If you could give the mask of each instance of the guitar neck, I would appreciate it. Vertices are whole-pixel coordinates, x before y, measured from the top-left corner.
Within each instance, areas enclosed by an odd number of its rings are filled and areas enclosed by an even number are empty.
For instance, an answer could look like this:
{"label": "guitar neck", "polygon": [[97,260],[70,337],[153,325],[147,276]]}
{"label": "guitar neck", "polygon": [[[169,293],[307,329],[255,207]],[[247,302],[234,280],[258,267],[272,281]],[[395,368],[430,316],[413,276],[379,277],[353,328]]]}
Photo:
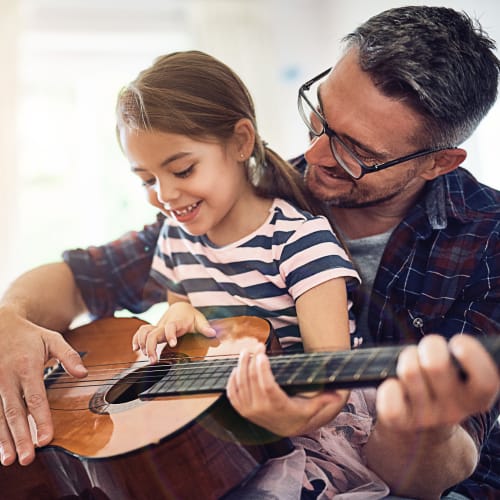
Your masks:
{"label": "guitar neck", "polygon": [[[399,355],[404,346],[391,347],[369,348],[349,351],[306,353],[270,357],[271,369],[278,384],[290,393],[307,390],[313,390],[325,388],[353,388],[371,386],[376,386],[389,377],[396,377],[396,366]],[[164,396],[224,392],[231,372],[237,364],[237,359],[236,358],[205,360],[172,364],[165,370],[165,365],[152,366],[152,370],[161,366],[166,372],[159,382],[140,394],[140,398],[147,399]],[[480,341],[498,365],[500,365],[500,337],[482,337]],[[459,373],[462,377],[467,376],[457,363]]]}

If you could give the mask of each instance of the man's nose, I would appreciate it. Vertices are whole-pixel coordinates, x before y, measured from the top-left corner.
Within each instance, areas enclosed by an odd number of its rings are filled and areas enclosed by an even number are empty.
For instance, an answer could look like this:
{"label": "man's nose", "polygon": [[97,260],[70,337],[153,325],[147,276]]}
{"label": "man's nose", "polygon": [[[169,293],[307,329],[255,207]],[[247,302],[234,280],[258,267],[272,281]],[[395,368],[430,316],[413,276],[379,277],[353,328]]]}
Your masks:
{"label": "man's nose", "polygon": [[332,153],[329,142],[329,137],[325,134],[320,135],[322,136],[313,137],[308,148],[307,149],[304,154],[306,160],[308,164],[313,164],[325,166],[336,166],[337,163]]}

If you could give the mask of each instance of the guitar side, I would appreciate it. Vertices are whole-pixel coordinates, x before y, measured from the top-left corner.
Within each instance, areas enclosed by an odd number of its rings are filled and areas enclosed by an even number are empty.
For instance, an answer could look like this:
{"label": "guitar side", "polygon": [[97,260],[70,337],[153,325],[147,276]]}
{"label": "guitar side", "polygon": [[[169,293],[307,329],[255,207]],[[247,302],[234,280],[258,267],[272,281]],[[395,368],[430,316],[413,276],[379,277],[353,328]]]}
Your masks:
{"label": "guitar side", "polygon": [[[131,351],[131,337],[143,322],[134,318],[113,318],[96,321],[68,333],[67,338],[74,348],[81,352],[85,363],[89,368],[89,376],[77,384],[64,374],[50,376],[53,380],[47,389],[56,434],[51,444],[38,450],[34,463],[25,468],[17,464],[0,469],[0,491],[12,500],[68,498],[112,498],[137,499],[218,498],[243,482],[269,458],[270,448],[262,443],[274,437],[239,417],[222,394],[167,397],[143,401],[136,396],[144,387],[144,383],[134,384],[148,362],[144,355]],[[168,356],[195,358],[235,355],[244,347],[251,349],[260,342],[269,343],[270,328],[265,320],[244,317],[236,320],[219,320],[212,323],[219,335],[213,340],[193,335],[182,337],[176,349],[168,349]]]}

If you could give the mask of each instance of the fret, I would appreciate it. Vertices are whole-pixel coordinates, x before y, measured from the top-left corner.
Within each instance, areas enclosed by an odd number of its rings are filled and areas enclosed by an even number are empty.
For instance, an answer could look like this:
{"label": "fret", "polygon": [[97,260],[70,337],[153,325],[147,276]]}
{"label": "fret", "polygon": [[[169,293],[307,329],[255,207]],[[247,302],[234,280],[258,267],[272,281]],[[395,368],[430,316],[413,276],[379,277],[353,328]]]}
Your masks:
{"label": "fret", "polygon": [[[336,369],[328,378],[328,382],[333,383],[337,378],[346,368],[348,364],[353,357],[354,355],[354,351],[350,351],[349,354],[342,359],[342,362]],[[332,359],[333,361],[333,357],[332,355]]]}
{"label": "fret", "polygon": [[[280,386],[291,391],[315,389],[325,386],[348,388],[376,385],[387,378],[396,376],[396,366],[399,355],[404,346],[391,346],[329,353],[323,352],[273,356],[269,358],[273,375]],[[163,395],[204,393],[211,392],[223,392],[232,370],[237,364],[237,358],[204,360],[193,363],[185,362],[172,365],[162,379],[139,396],[146,398],[151,398]],[[497,364],[500,364],[500,336],[498,337],[483,337],[478,339],[490,353]]]}
{"label": "fret", "polygon": [[366,358],[365,362],[362,364],[360,366],[356,373],[353,376],[354,380],[359,380],[366,370],[370,365],[371,362],[375,359],[377,355],[377,351],[373,350]]}
{"label": "fret", "polygon": [[273,373],[279,385],[284,386],[291,386],[299,380],[303,370],[307,369],[305,362],[304,354],[293,354],[291,355],[279,355],[270,359]]}
{"label": "fret", "polygon": [[395,376],[395,368],[399,354],[403,348],[394,348],[371,348],[366,351],[370,351],[369,356],[369,362],[364,368],[364,372],[360,378],[361,379],[377,381],[381,381],[390,376]]}
{"label": "fret", "polygon": [[237,360],[231,359],[233,360],[215,360],[210,362],[213,366],[212,370],[204,374],[204,379],[201,388],[203,392],[209,392],[211,389],[223,392],[227,384],[230,375],[233,369],[237,364]]}
{"label": "fret", "polygon": [[227,366],[211,361],[205,362],[198,362],[199,368],[200,368],[196,375],[198,380],[197,386],[201,392],[204,392],[211,389],[215,390],[222,385],[222,390],[224,390],[227,380],[227,376],[225,377],[227,370]]}
{"label": "fret", "polygon": [[299,376],[296,377],[294,381],[299,382],[300,380],[300,385],[305,384],[309,385],[318,380],[319,378],[318,373],[323,367],[323,363],[320,362],[322,355],[321,353],[312,353],[308,354],[302,354],[300,360],[302,364],[302,369],[298,373]]}
{"label": "fret", "polygon": [[309,376],[306,380],[307,383],[311,384],[320,378],[319,375],[320,371],[323,371],[325,374],[326,364],[324,360],[321,364],[319,361],[323,356],[317,356],[317,358],[315,358],[315,363],[316,368]]}

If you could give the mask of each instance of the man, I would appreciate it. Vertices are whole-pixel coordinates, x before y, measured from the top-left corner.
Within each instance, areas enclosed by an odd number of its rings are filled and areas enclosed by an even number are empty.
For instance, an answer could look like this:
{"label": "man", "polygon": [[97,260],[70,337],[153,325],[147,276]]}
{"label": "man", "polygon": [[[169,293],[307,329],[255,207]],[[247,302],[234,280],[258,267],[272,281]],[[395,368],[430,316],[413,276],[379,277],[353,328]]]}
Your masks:
{"label": "man", "polygon": [[[500,193],[477,183],[465,170],[458,168],[467,153],[458,147],[473,131],[496,99],[500,64],[493,53],[494,43],[473,27],[468,18],[446,8],[406,7],[387,11],[369,20],[348,37],[347,51],[333,69],[306,83],[300,90],[300,110],[314,138],[304,160],[298,162],[313,195],[330,206],[332,218],[343,234],[364,278],[364,289],[354,300],[358,310],[359,324],[356,344],[363,346],[423,341],[404,350],[398,361],[398,378],[384,382],[377,393],[377,424],[365,448],[367,464],[399,495],[433,498],[460,482],[455,491],[482,498],[500,489],[498,455],[494,456],[499,380],[497,369],[474,338],[455,334],[497,334],[500,326],[499,217]],[[60,359],[70,374],[82,377],[86,372],[79,357],[60,335],[77,315],[89,311],[94,317],[109,316],[122,307],[138,313],[164,298],[164,292],[148,276],[162,217],[154,224],[103,247],[65,252],[65,262],[43,266],[20,277],[5,294],[0,311],[0,394],[3,402],[0,418],[1,463],[29,463],[34,457],[26,416],[26,408],[37,424],[37,441],[42,445],[51,441],[52,429],[40,374],[49,354]],[[286,410],[293,400],[270,384],[270,392],[278,407]],[[304,404],[304,427],[315,418],[315,398]],[[465,382],[459,378],[450,351],[468,374]],[[260,408],[247,416],[260,423]],[[480,450],[484,461],[476,468]],[[444,339],[454,337],[448,346]]]}
{"label": "man", "polygon": [[[364,279],[364,295],[356,296],[359,342],[376,344],[415,341],[430,333],[438,333],[448,338],[455,333],[498,334],[500,329],[500,299],[499,192],[479,184],[460,166],[467,154],[458,146],[470,136],[497,97],[499,63],[493,52],[493,43],[465,17],[445,8],[407,7],[389,11],[373,18],[347,37],[347,51],[333,70],[310,81],[300,90],[299,107],[314,140],[306,154],[305,178],[313,194],[331,207],[331,216],[343,234]],[[499,431],[496,425],[483,452],[483,461],[474,477],[492,484],[500,492],[500,465]],[[478,446],[484,441],[497,413],[469,421],[466,427]],[[425,420],[427,408],[414,404],[405,417]],[[486,497],[485,490],[472,489],[468,492],[478,498]],[[450,416],[450,407],[428,411]],[[442,478],[445,473],[443,464],[434,463]],[[374,470],[381,472],[385,465],[373,463]],[[395,467],[393,481],[402,476]],[[444,389],[430,386],[437,393]],[[467,492],[465,484],[458,491]]]}

